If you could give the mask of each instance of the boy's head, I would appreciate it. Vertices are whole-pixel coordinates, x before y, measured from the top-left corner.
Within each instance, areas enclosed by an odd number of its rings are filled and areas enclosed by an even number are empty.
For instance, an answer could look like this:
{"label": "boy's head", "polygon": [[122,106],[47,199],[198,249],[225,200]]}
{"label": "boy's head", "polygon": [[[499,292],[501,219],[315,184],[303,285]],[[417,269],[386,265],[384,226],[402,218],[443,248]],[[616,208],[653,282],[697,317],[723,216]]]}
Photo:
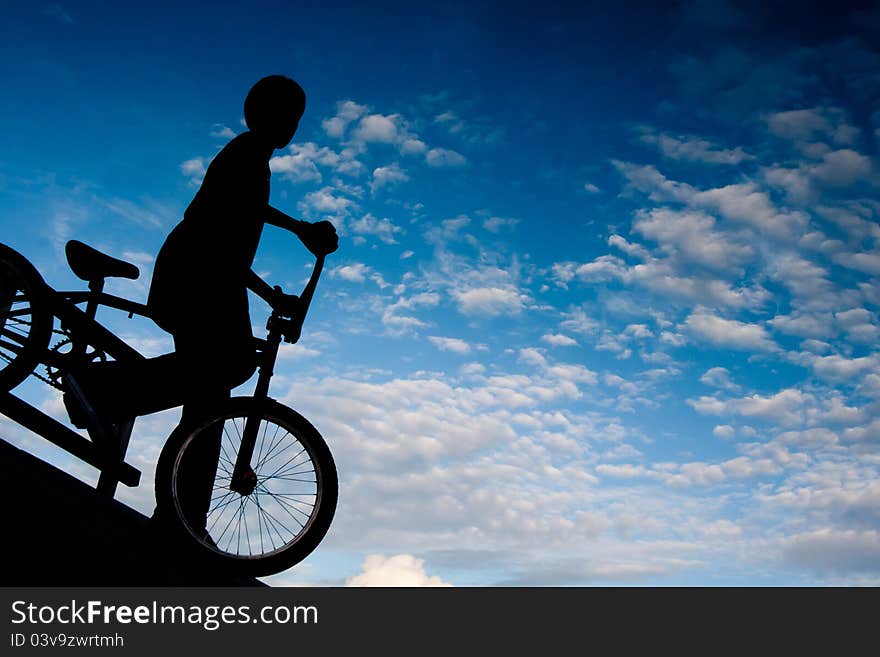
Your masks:
{"label": "boy's head", "polygon": [[294,80],[280,75],[272,75],[259,80],[248,93],[244,105],[245,120],[249,129],[274,148],[282,148],[290,143],[297,129],[299,120],[305,110],[305,92]]}

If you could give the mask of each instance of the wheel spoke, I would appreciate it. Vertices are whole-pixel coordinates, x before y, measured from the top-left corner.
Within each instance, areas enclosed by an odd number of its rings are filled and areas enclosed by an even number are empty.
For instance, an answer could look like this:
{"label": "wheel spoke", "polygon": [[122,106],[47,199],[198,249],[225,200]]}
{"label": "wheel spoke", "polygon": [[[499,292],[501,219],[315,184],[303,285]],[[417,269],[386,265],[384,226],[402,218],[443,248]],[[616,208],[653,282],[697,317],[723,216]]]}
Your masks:
{"label": "wheel spoke", "polygon": [[[220,542],[228,529],[232,524],[232,522],[237,518],[237,513],[233,512],[230,517],[224,530],[218,538],[216,542],[219,547]],[[235,533],[234,529],[230,534],[229,544],[228,542],[226,551],[228,552],[228,549],[231,544],[232,538]],[[241,505],[241,498],[239,498],[239,509]]]}
{"label": "wheel spoke", "polygon": [[303,470],[295,470],[298,468],[306,466],[311,464],[311,459],[308,459],[299,463],[292,465],[284,470],[272,476],[276,477],[296,475],[299,474],[306,474],[310,472],[315,472],[314,468]]}
{"label": "wheel spoke", "polygon": [[211,510],[210,509],[209,515],[221,510],[226,507],[230,504],[235,502],[235,491],[230,490],[229,493],[232,497],[228,500],[223,503],[224,504],[219,504]]}
{"label": "wheel spoke", "polygon": [[[268,511],[265,511],[268,518],[271,518],[273,522],[280,526],[284,529],[293,537],[297,536],[300,533],[291,531],[288,527],[281,522],[272,514]],[[281,537],[280,532],[279,533],[279,537]]]}
{"label": "wheel spoke", "polygon": [[305,451],[305,446],[299,452],[272,473],[270,474],[268,478],[272,478],[289,464],[297,458]]}
{"label": "wheel spoke", "polygon": [[312,515],[316,507],[312,506],[308,507],[310,512],[306,512],[279,498],[280,499],[274,500],[279,503],[279,507],[283,509],[299,523],[299,519],[289,512],[291,510],[295,511],[305,517],[305,522],[308,522]]}
{"label": "wheel spoke", "polygon": [[306,513],[295,507],[290,503],[279,497],[277,498],[270,492],[266,490],[266,494],[272,496],[278,504],[278,506],[284,510],[302,527],[304,526],[297,517],[292,515],[288,509],[296,511],[305,517],[307,522],[311,515],[310,513]]}
{"label": "wheel spoke", "polygon": [[[223,444],[222,437],[221,439],[221,458],[227,462],[234,470],[234,462],[227,452]],[[231,471],[224,469],[224,473],[231,475]],[[227,436],[225,425],[223,429],[225,435]],[[230,443],[232,446],[232,441],[230,437]]]}
{"label": "wheel spoke", "polygon": [[250,536],[247,524],[247,507],[250,500],[250,496],[242,498],[245,499],[244,507],[243,520],[245,536],[245,540],[248,548],[249,557],[253,555],[251,547],[251,543]]}
{"label": "wheel spoke", "polygon": [[268,427],[268,422],[261,420],[263,427],[263,434],[260,440],[260,445],[259,450],[257,456],[257,461],[258,465],[261,461],[261,458],[265,444],[265,438]]}
{"label": "wheel spoke", "polygon": [[4,340],[0,340],[0,347],[12,352],[17,355],[21,353],[24,349],[24,348],[16,344],[11,343]]}
{"label": "wheel spoke", "polygon": [[[22,308],[5,312],[0,315],[0,318],[5,319],[9,319],[26,315],[31,314],[31,308],[29,307]],[[26,322],[18,322],[22,323],[30,324]]]}
{"label": "wheel spoke", "polygon": [[273,550],[279,549],[275,545],[274,539],[271,539],[272,534],[269,529],[273,530],[280,540],[280,544],[282,547],[286,544],[286,540],[279,530],[276,524],[273,520],[271,514],[260,505],[260,508],[263,514],[269,536],[272,542]]}
{"label": "wheel spoke", "polygon": [[263,460],[258,464],[258,468],[263,466],[267,463],[283,453],[291,446],[287,445],[283,448],[277,451],[278,447],[284,444],[284,438],[290,434],[289,432],[285,432],[277,441],[275,444],[263,458]]}
{"label": "wheel spoke", "polygon": [[241,551],[240,544],[241,546],[241,534],[242,524],[243,510],[246,504],[247,497],[242,495],[241,502],[238,512],[237,527],[236,554],[239,554]]}
{"label": "wheel spoke", "polygon": [[[258,511],[257,516],[258,525],[260,540],[260,547],[261,553],[265,553],[265,549],[263,540],[262,517],[262,509],[261,509],[258,496],[254,496],[254,501]],[[274,543],[273,548],[274,550]]]}
{"label": "wheel spoke", "polygon": [[[218,513],[215,519],[207,529],[208,534],[210,534],[220,519],[224,515],[222,513]],[[218,506],[208,512],[208,518],[222,508]],[[229,502],[227,501],[223,506],[223,507],[227,506]],[[232,492],[230,490],[230,495]]]}
{"label": "wheel spoke", "polygon": [[28,334],[24,334],[18,331],[11,330],[5,327],[0,330],[0,334],[10,339],[18,342],[22,345],[24,345],[28,339]]}
{"label": "wheel spoke", "polygon": [[316,483],[316,479],[302,479],[289,477],[277,476],[263,479],[263,481],[268,481],[266,480],[274,479],[286,481],[293,481],[301,483],[312,483],[312,484]]}
{"label": "wheel spoke", "polygon": [[272,438],[270,441],[270,446],[263,457],[259,460],[255,469],[259,469],[268,457],[271,452],[273,451],[276,444],[276,439],[281,426],[276,424],[275,430]]}

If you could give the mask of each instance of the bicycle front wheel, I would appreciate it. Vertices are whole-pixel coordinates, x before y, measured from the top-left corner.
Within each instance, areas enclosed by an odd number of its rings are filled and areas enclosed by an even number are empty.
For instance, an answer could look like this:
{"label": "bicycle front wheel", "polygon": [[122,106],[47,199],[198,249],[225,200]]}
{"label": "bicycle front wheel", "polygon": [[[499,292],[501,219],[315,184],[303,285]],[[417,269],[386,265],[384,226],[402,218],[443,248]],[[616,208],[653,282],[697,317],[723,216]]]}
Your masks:
{"label": "bicycle front wheel", "polygon": [[[194,427],[178,426],[164,447],[157,466],[156,493],[160,513],[203,555],[239,572],[251,575],[274,574],[293,566],[311,553],[324,537],[334,516],[338,491],[337,473],[330,450],[316,429],[301,415],[273,400],[266,400],[259,404],[253,398],[234,398],[209,419]],[[212,449],[205,444],[219,439],[220,451],[204,524],[192,518],[187,497],[193,494],[193,486],[204,485],[204,475],[195,480],[189,458],[201,458]],[[257,483],[248,494],[232,491],[230,484],[246,422],[256,414],[259,421],[252,465]]]}
{"label": "bicycle front wheel", "polygon": [[33,370],[48,347],[51,337],[53,319],[48,306],[48,288],[40,275],[30,262],[19,253],[5,245],[0,244],[0,393],[9,391],[23,381]]}

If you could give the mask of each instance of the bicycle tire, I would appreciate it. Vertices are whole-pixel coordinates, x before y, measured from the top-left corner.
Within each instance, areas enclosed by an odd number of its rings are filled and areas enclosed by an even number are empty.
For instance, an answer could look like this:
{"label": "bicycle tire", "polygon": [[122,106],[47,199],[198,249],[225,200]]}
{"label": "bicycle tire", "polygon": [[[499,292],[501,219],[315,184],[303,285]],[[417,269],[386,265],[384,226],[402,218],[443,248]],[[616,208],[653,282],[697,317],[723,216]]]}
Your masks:
{"label": "bicycle tire", "polygon": [[[238,574],[257,576],[273,574],[288,569],[308,556],[326,535],[335,513],[338,491],[337,473],[331,453],[319,432],[299,413],[271,399],[260,402],[250,397],[239,397],[230,400],[197,426],[180,425],[174,430],[163,448],[157,465],[155,489],[158,509],[162,519],[202,557]],[[256,536],[247,536],[249,553],[224,547],[225,528],[222,536],[220,527],[226,522],[223,509],[217,510],[219,521],[211,515],[223,502],[213,506],[206,526],[210,540],[206,540],[205,528],[192,527],[183,510],[181,491],[186,489],[186,468],[182,467],[186,454],[198,450],[197,441],[209,439],[207,429],[219,422],[224,422],[224,433],[230,422],[241,430],[245,419],[260,407],[260,426],[263,442],[259,444],[254,468],[259,482],[251,496],[228,491],[228,478],[236,455],[221,456],[214,487],[218,501],[225,499],[225,509],[229,510],[239,500],[239,541],[243,517],[246,533],[248,528],[248,509],[254,512],[260,531],[260,549],[254,553],[250,548],[256,544]],[[271,424],[286,432],[300,446],[314,468],[315,490],[313,507],[299,532],[277,547],[274,541],[264,550],[264,532],[271,536],[273,528],[281,543],[281,532],[276,525],[281,520],[269,513],[266,499],[271,495],[280,515],[286,504],[273,498],[283,493],[269,492],[267,480],[284,478],[267,476],[268,464],[275,459],[272,468],[278,469],[279,455],[289,447],[275,447],[277,454],[270,457],[265,441]],[[223,449],[238,449],[231,438],[228,443],[224,435]],[[264,502],[260,505],[261,485],[265,492]],[[303,513],[301,509],[288,504],[295,511]],[[298,499],[288,493],[288,501]],[[294,516],[288,507],[287,514]]]}
{"label": "bicycle tire", "polygon": [[6,245],[0,243],[0,337],[0,392],[7,392],[13,389],[29,375],[39,363],[42,356],[48,348],[51,339],[53,319],[48,302],[49,289],[39,272],[25,257]]}

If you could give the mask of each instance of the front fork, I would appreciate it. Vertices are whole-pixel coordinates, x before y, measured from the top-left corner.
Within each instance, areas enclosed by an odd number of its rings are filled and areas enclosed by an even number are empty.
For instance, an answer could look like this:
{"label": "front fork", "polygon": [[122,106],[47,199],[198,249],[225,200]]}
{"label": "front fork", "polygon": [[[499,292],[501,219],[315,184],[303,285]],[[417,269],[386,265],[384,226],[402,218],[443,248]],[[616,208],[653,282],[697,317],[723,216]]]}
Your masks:
{"label": "front fork", "polygon": [[281,337],[281,329],[277,324],[278,320],[273,315],[269,323],[269,330],[258,379],[253,397],[254,401],[252,413],[247,417],[242,436],[241,445],[237,456],[229,486],[229,489],[242,495],[250,495],[256,487],[258,480],[251,463],[255,449],[257,436],[268,398],[269,385],[274,372],[274,365],[280,345]]}

